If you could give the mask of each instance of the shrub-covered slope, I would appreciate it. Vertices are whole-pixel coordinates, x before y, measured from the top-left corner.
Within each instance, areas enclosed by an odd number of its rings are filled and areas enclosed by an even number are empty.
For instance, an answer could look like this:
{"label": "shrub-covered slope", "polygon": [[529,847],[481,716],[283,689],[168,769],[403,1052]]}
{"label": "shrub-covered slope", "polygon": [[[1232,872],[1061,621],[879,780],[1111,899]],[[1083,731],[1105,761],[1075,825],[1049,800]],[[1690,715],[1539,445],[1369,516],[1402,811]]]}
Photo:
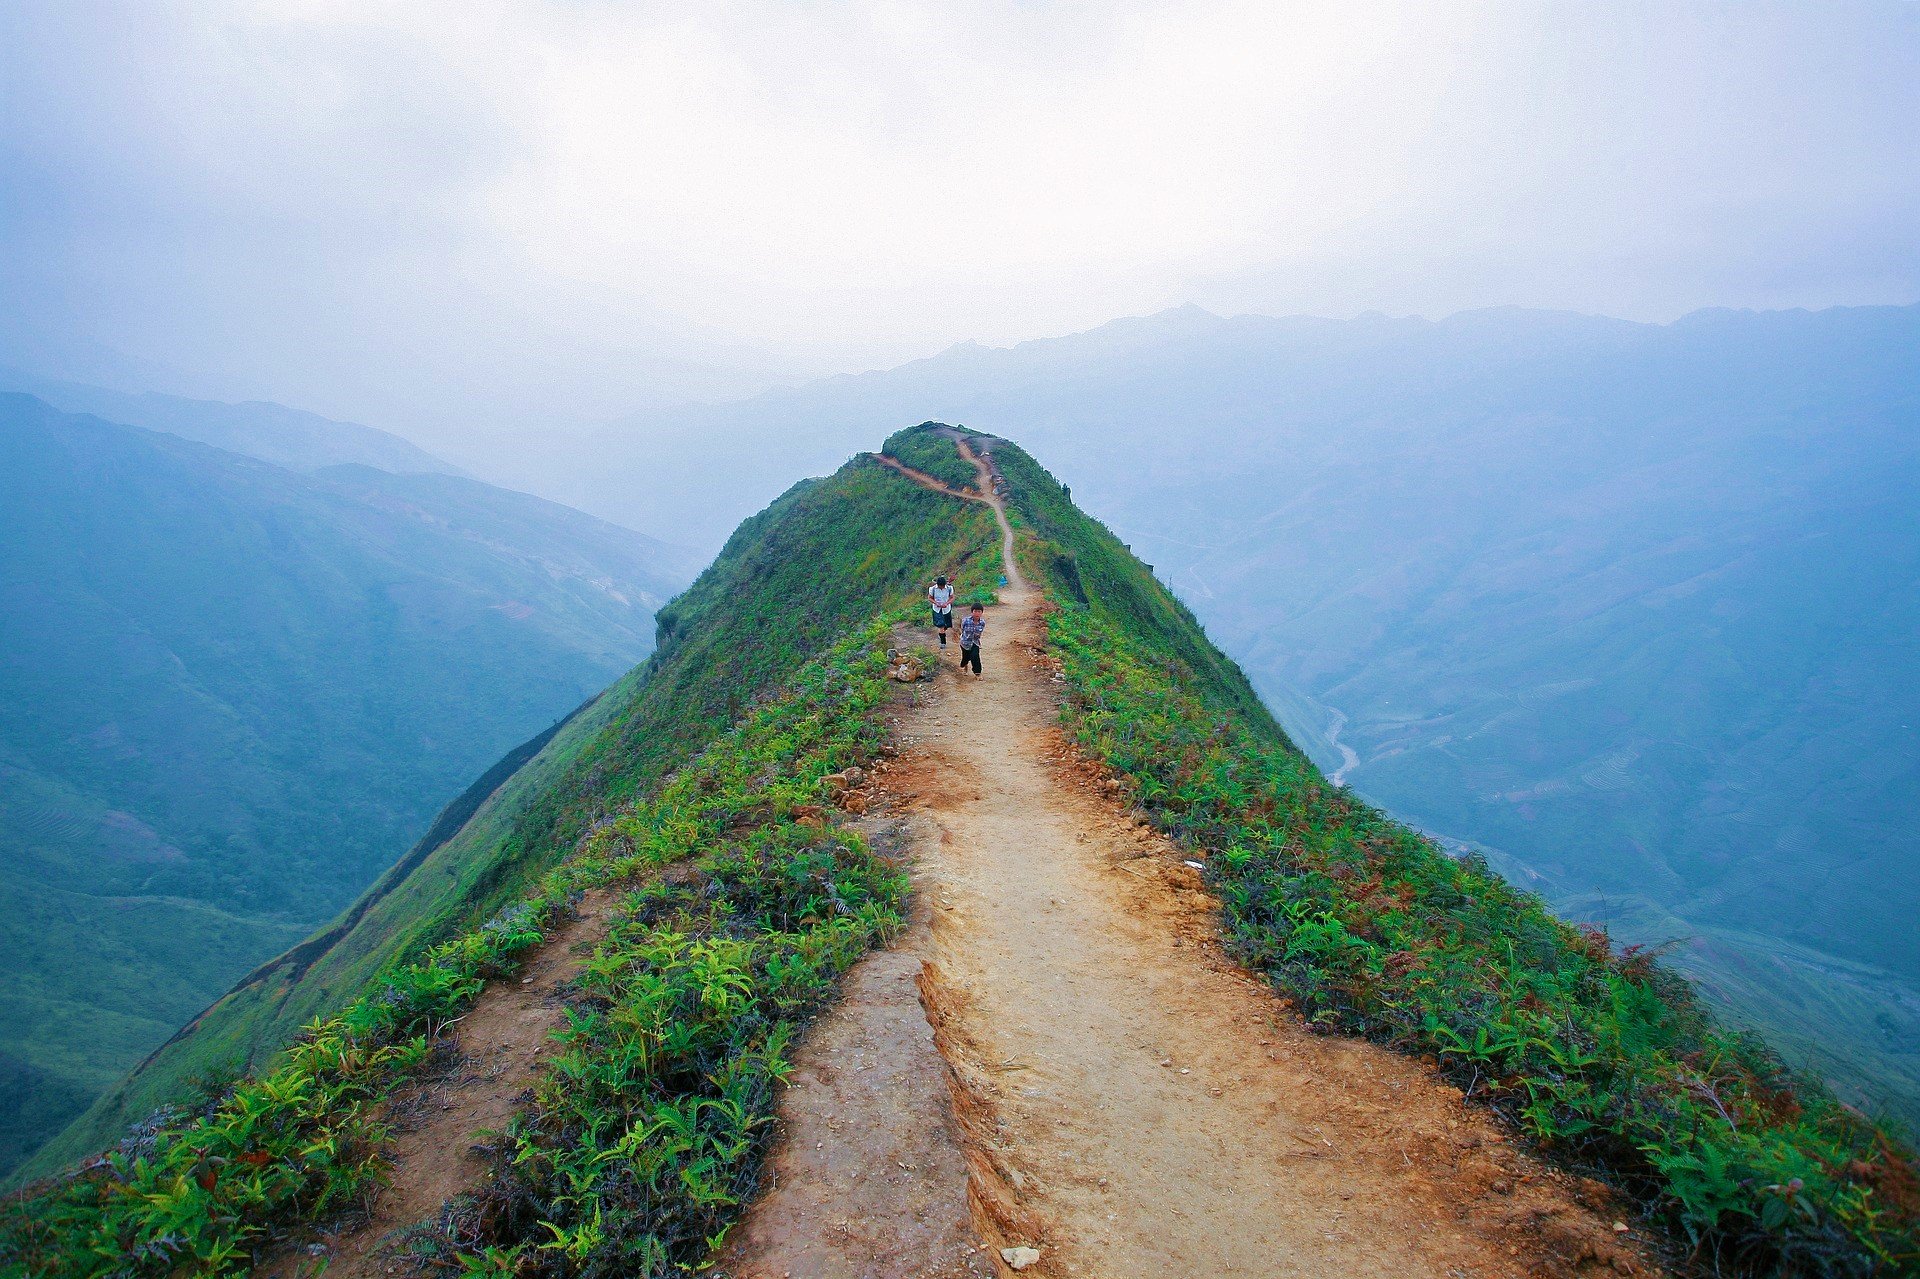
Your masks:
{"label": "shrub-covered slope", "polygon": [[[692,542],[704,520],[732,524],[741,495],[773,494],[794,450],[832,457],[922,415],[1014,432],[1180,591],[1310,754],[1358,790],[1424,828],[1474,845],[1563,908],[1637,941],[1665,941],[1721,1007],[1756,1021],[1862,1102],[1885,1099],[1920,1127],[1920,826],[1920,682],[1911,676],[1920,617],[1920,305],[1802,311],[1703,311],[1662,326],[1507,307],[1446,318],[1216,318],[1190,308],[1006,349],[961,348],[898,368],[648,417],[645,455],[610,461],[611,440],[593,440],[600,489],[581,503],[617,519],[659,518],[662,487]],[[727,474],[730,494],[701,489],[698,475]],[[678,473],[687,483],[635,484],[631,477]]]}
{"label": "shrub-covered slope", "polygon": [[455,805],[422,843],[328,929],[249,976],[110,1092],[35,1159],[30,1172],[43,1175],[110,1142],[197,1076],[264,1061],[309,1020],[341,1007],[398,955],[449,935],[508,902],[575,845],[593,821],[658,781],[812,654],[854,624],[918,591],[922,573],[976,559],[981,577],[998,571],[988,513],[928,492],[868,460],[858,460],[828,479],[801,483],[741,528],[695,585],[659,613],[659,647],[652,658],[588,704],[554,734],[514,753],[525,765],[498,769]]}
{"label": "shrub-covered slope", "polygon": [[421,1260],[456,1272],[525,1278],[618,1274],[664,1279],[701,1263],[752,1193],[770,1136],[774,1086],[789,1068],[786,1048],[853,959],[900,924],[904,875],[826,813],[844,770],[872,756],[884,734],[886,620],[868,622],[810,661],[649,795],[608,813],[569,858],[493,917],[395,967],[336,1015],[315,1023],[269,1072],[136,1129],[111,1157],[0,1206],[0,1274],[107,1277],[243,1274],[278,1247],[355,1206],[384,1176],[382,1102],[432,1055],[438,1033],[469,1008],[490,979],[511,974],[589,887],[627,886],[616,919],[581,970],[562,1043],[514,1126],[495,1178],[450,1205],[445,1224],[413,1237]]}

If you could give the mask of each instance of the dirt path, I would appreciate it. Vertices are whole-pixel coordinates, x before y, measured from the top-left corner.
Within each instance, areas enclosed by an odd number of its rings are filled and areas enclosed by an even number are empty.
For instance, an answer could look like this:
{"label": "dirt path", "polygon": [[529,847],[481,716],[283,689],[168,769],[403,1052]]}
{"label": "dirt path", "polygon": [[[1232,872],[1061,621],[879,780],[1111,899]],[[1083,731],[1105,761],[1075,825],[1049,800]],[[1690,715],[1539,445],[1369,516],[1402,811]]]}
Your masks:
{"label": "dirt path", "polygon": [[910,466],[893,456],[882,453],[868,453],[868,457],[906,477],[925,488],[969,501],[985,501],[980,493],[967,489],[957,488],[946,484],[935,477]]}
{"label": "dirt path", "polygon": [[391,1150],[392,1174],[389,1186],[377,1197],[367,1218],[321,1237],[308,1247],[262,1269],[268,1277],[325,1274],[328,1279],[362,1279],[414,1271],[395,1257],[396,1232],[433,1221],[450,1198],[477,1189],[490,1174],[479,1142],[504,1129],[532,1084],[539,1064],[555,1047],[548,1036],[564,1022],[560,992],[604,934],[610,908],[609,894],[596,890],[582,899],[576,916],[562,924],[515,977],[492,982],[434,1054],[440,1065],[394,1099],[387,1112],[397,1131]]}
{"label": "dirt path", "polygon": [[[1041,650],[1038,601],[1007,554],[1012,583],[991,616],[983,680],[942,668],[934,695],[900,714],[898,758],[876,772],[896,811],[909,815],[918,880],[933,920],[887,959],[895,972],[919,958],[923,1001],[948,1068],[957,1128],[970,1171],[968,1191],[990,1262],[1002,1273],[1102,1276],[1511,1276],[1653,1270],[1616,1229],[1606,1190],[1548,1170],[1511,1147],[1495,1124],[1419,1063],[1358,1041],[1312,1035],[1270,990],[1223,956],[1203,883],[1178,849],[1125,814],[1059,735],[1054,671]],[[820,1097],[797,1088],[782,1100],[783,1123],[850,1161],[878,1157],[898,1108],[838,1107],[824,1132],[815,1120]],[[765,1273],[816,1276],[867,1274],[842,1257]],[[776,1199],[757,1204],[747,1230],[778,1229]],[[859,984],[835,1018],[865,1018]],[[750,1248],[736,1259],[753,1274]]]}
{"label": "dirt path", "polygon": [[[780,1105],[780,1138],[771,1157],[766,1189],[731,1236],[714,1272],[716,1279],[983,1279],[994,1274],[973,1225],[967,1196],[968,1170],[962,1140],[951,1117],[947,1073],[918,1000],[917,981],[928,945],[929,886],[917,882],[911,927],[895,945],[860,962],[847,977],[840,1002],[811,1027],[795,1054],[795,1069]],[[909,847],[925,836],[909,822],[885,819],[864,823],[876,849]]]}

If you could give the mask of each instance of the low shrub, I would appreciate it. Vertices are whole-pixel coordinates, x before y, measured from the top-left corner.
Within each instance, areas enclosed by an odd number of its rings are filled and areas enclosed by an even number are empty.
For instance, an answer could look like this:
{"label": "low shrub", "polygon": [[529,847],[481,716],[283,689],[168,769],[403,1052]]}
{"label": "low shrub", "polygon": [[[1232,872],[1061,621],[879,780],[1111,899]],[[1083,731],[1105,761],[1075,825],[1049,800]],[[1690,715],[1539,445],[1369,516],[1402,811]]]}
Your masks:
{"label": "low shrub", "polygon": [[952,441],[944,432],[951,429],[939,423],[929,422],[897,432],[886,440],[882,447],[883,453],[953,488],[978,490],[979,484],[975,468],[959,456]]}
{"label": "low shrub", "polygon": [[[291,1230],[356,1204],[386,1176],[377,1106],[426,1057],[443,1024],[466,1010],[491,977],[510,973],[588,887],[627,880],[697,854],[703,907],[717,923],[696,935],[692,902],[673,897],[677,932],[617,927],[581,982],[591,1000],[628,999],[633,1017],[683,1010],[681,982],[704,974],[720,984],[693,999],[716,1018],[662,1033],[694,1054],[664,1075],[654,1100],[686,1094],[695,1128],[736,1112],[759,1124],[791,1030],[856,954],[896,923],[902,880],[851,834],[828,836],[821,817],[826,775],[871,756],[885,735],[877,713],[887,697],[884,647],[895,613],[835,645],[645,801],[594,826],[570,860],[547,875],[532,895],[388,974],[336,1016],[313,1024],[269,1073],[240,1081],[197,1113],[159,1115],[115,1151],[69,1176],[42,1183],[0,1203],[0,1273],[50,1279],[237,1274]],[[575,1077],[606,1079],[590,1008],[542,1084],[541,1098],[570,1107]],[[721,1222],[725,1197],[670,1160],[691,1205],[672,1210],[704,1222]],[[650,978],[616,980],[631,946],[676,995],[652,1004]],[[463,1266],[521,1265],[524,1238],[458,1259]],[[548,1195],[553,1220],[577,1253],[589,1227],[567,1215],[565,1196]],[[752,1182],[758,1145],[735,1146],[732,1176]],[[752,985],[750,1018],[733,1017],[726,992],[744,980]],[[701,1064],[725,1059],[728,1084],[707,1098]],[[581,1133],[538,1107],[526,1135],[555,1123],[577,1144]],[[631,911],[659,911],[662,889],[636,895]],[[690,1256],[688,1239],[668,1229],[665,1255]],[[625,1251],[631,1232],[623,1224],[603,1238],[623,1256]],[[557,1265],[573,1253],[542,1248],[532,1255]],[[748,835],[727,834],[748,816],[761,823]]]}

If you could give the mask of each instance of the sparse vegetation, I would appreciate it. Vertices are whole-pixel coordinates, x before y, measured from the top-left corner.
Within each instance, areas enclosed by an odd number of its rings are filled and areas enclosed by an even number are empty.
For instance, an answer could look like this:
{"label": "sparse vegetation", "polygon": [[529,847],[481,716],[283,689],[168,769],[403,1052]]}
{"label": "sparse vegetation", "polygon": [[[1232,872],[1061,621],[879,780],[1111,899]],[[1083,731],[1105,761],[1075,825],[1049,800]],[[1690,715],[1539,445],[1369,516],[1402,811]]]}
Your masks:
{"label": "sparse vegetation", "polygon": [[786,1050],[803,1022],[854,959],[900,925],[905,876],[833,819],[832,798],[844,768],[869,760],[883,738],[887,623],[878,621],[806,668],[787,694],[752,715],[647,801],[594,834],[588,856],[680,864],[679,870],[632,893],[607,938],[585,965],[561,1052],[549,1064],[497,1179],[472,1207],[481,1247],[516,1259],[517,1275],[615,1274],[662,1277],[697,1265],[715,1246],[755,1188],[770,1129],[775,1085],[788,1069]]}
{"label": "sparse vegetation", "polygon": [[379,1148],[387,1132],[376,1116],[377,1105],[406,1073],[425,1059],[440,1026],[463,1010],[491,977],[514,970],[518,956],[542,940],[545,929],[589,880],[621,872],[607,864],[557,872],[528,900],[393,973],[335,1017],[314,1024],[269,1072],[225,1088],[195,1113],[162,1112],[133,1131],[116,1150],[78,1171],[7,1200],[0,1209],[0,1257],[13,1273],[47,1276],[221,1275],[250,1268],[257,1249],[295,1221],[320,1218],[353,1204],[383,1177]]}
{"label": "sparse vegetation", "polygon": [[501,1235],[456,1256],[462,1268],[524,1274],[568,1274],[610,1266],[625,1274],[662,1275],[705,1254],[754,1185],[775,1083],[794,1032],[857,955],[898,925],[905,878],[829,815],[840,769],[870,758],[882,737],[888,616],[834,647],[645,801],[599,825],[534,895],[394,973],[337,1017],[314,1026],[269,1076],[242,1081],[198,1115],[165,1116],[86,1171],[9,1202],[0,1221],[0,1257],[36,1276],[239,1274],[296,1222],[320,1220],[355,1203],[384,1176],[377,1105],[494,976],[508,973],[587,886],[633,880],[668,864],[688,862],[682,874],[638,889],[578,980],[579,996],[502,1178],[473,1209]]}

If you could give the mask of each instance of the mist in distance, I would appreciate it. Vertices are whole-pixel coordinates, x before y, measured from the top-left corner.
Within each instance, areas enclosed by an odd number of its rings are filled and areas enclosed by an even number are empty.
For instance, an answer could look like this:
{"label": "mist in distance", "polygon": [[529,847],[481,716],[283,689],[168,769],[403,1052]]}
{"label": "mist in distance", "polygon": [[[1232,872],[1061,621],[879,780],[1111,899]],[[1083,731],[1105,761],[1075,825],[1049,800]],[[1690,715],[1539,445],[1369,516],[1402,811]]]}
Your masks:
{"label": "mist in distance", "polygon": [[968,340],[998,346],[1190,302],[1220,313],[1428,314],[1510,303],[1666,321],[1700,306],[1781,307],[1910,302],[1920,295],[1919,6],[1894,0],[1846,4],[966,5],[738,6],[721,15],[597,3],[277,3],[9,5],[0,25],[0,364],[117,389],[270,400],[395,431],[486,478],[511,481],[543,437],[685,400],[729,399],[815,376],[892,365]]}

